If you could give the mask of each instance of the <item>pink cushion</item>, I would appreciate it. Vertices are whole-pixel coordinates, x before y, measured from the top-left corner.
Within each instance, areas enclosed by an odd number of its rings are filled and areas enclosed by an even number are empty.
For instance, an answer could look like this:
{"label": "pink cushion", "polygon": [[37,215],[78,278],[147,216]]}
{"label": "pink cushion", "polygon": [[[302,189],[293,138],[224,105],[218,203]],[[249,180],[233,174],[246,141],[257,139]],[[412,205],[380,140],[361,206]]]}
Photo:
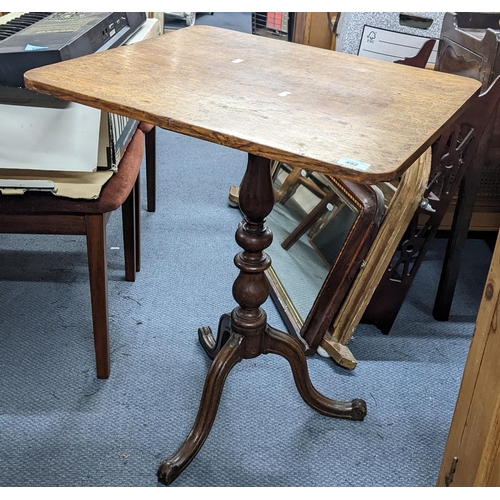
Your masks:
{"label": "pink cushion", "polygon": [[147,133],[153,129],[154,127],[154,125],[144,122],[140,121],[138,125],[139,130],[140,130],[145,133]]}

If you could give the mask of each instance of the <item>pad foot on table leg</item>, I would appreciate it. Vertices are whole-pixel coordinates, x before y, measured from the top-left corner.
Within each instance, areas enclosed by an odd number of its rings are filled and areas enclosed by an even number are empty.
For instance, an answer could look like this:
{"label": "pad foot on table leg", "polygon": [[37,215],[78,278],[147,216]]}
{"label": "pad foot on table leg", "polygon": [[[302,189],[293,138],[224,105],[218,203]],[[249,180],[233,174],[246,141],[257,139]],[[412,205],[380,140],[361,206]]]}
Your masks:
{"label": "pad foot on table leg", "polygon": [[366,417],[366,404],[364,400],[360,399],[354,399],[349,402],[344,402],[338,401],[325,397],[315,389],[310,380],[305,356],[303,351],[297,342],[291,337],[285,333],[271,327],[267,326],[264,338],[264,345],[263,354],[272,353],[280,355],[286,359],[290,364],[297,389],[303,400],[307,404],[316,411],[324,415],[338,418],[342,418],[361,421]]}
{"label": "pad foot on table leg", "polygon": [[209,369],[204,386],[198,413],[191,431],[186,439],[175,453],[161,464],[157,472],[158,481],[166,485],[170,485],[194,458],[203,445],[210,431],[217,412],[225,380],[233,366],[242,359],[240,353],[243,337],[233,333],[215,357]]}
{"label": "pad foot on table leg", "polygon": [[199,341],[207,354],[213,360],[222,347],[228,340],[231,334],[231,320],[229,314],[223,314],[220,319],[218,328],[217,337],[215,338],[210,327],[202,327],[198,329],[198,335]]}

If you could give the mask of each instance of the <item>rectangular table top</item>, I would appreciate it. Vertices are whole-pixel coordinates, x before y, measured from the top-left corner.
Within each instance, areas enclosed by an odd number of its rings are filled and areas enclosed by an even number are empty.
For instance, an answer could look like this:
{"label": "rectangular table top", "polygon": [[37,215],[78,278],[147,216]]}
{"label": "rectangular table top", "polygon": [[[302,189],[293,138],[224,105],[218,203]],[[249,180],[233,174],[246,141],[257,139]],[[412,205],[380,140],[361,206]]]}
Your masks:
{"label": "rectangular table top", "polygon": [[308,169],[332,173],[337,176],[363,182],[375,182],[395,179],[451,124],[479,91],[480,82],[468,78],[370,59],[225,29],[199,25],[177,30],[149,40],[31,70],[25,74],[26,88],[152,123],[160,127]]}

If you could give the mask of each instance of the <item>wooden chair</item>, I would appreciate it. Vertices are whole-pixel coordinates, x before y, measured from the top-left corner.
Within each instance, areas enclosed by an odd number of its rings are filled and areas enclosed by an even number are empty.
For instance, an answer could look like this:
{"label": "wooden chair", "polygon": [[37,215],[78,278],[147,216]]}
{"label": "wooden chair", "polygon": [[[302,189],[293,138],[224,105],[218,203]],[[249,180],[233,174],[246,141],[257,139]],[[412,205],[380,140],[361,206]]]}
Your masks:
{"label": "wooden chair", "polygon": [[[482,93],[466,111],[432,146],[432,161],[431,172],[422,203],[411,220],[363,316],[362,322],[376,325],[383,333],[389,333],[416,274],[425,257],[430,242],[435,235],[452,200],[458,193],[464,179],[471,175],[477,178],[475,169],[481,168],[482,162],[480,158],[486,150],[479,145],[488,138],[487,129],[498,107],[500,100],[500,77],[498,77],[486,92]],[[460,206],[455,210],[454,225],[460,224]],[[458,230],[452,226],[452,234]]]}
{"label": "wooden chair", "polygon": [[[121,207],[122,213],[125,262],[125,280],[135,281],[136,274],[140,269],[139,174],[145,147],[145,135],[155,133],[152,126],[141,123],[133,137],[119,165],[118,170],[102,188],[99,198],[95,200],[79,200],[57,197],[49,193],[28,192],[20,196],[0,195],[0,233],[33,234],[73,234],[86,236],[96,365],[97,378],[108,378],[110,373],[106,243],[106,225],[112,212]],[[154,165],[154,150],[149,135],[149,166]]]}

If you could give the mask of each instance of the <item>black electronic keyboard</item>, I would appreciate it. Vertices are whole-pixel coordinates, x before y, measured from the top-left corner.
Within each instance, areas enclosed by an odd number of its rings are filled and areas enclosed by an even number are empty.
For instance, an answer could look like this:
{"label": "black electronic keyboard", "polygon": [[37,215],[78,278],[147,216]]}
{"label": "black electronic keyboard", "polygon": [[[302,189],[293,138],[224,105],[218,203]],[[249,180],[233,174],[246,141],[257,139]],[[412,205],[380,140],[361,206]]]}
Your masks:
{"label": "black electronic keyboard", "polygon": [[0,86],[15,87],[24,87],[23,74],[30,69],[112,48],[120,45],[136,31],[146,20],[146,12],[111,12],[103,13],[81,12],[35,13],[30,12],[11,18],[2,25],[0,17]]}

